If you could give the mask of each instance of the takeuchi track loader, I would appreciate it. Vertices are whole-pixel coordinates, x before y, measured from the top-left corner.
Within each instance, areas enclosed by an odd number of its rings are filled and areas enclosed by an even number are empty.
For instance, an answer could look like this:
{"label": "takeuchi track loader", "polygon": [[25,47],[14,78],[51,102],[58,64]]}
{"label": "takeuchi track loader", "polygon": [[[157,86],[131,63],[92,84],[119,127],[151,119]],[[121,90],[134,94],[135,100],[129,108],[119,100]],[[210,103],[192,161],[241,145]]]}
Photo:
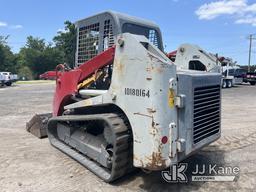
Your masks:
{"label": "takeuchi track loader", "polygon": [[47,128],[48,136],[51,144],[76,160],[105,181],[110,182],[125,175],[134,167],[150,170],[163,170],[179,162],[203,147],[218,139],[220,135],[221,76],[219,74],[193,71],[177,71],[175,65],[163,52],[161,33],[158,26],[148,21],[113,12],[105,12],[76,22],[77,38],[76,68],[67,70],[64,65],[57,66],[57,71],[56,87],[53,105],[53,117],[49,119]]}

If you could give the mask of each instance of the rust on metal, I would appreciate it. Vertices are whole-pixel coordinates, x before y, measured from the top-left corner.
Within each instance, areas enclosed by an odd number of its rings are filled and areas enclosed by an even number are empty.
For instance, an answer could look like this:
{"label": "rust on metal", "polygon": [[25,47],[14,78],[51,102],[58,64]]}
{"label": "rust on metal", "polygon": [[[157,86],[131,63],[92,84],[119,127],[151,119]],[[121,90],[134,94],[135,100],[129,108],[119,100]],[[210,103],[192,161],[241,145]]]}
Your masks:
{"label": "rust on metal", "polygon": [[154,138],[158,132],[158,130],[155,126],[155,123],[152,118],[152,123],[150,131],[150,133]]}
{"label": "rust on metal", "polygon": [[147,108],[147,111],[150,113],[155,113],[156,111],[156,110],[151,108]]}
{"label": "rust on metal", "polygon": [[154,118],[152,116],[145,114],[144,114],[137,112],[138,113],[134,113],[134,115],[138,115],[145,116],[150,118]]}
{"label": "rust on metal", "polygon": [[114,63],[117,74],[122,75],[123,75],[124,71],[124,66],[121,61],[123,59],[118,60],[116,59]]}
{"label": "rust on metal", "polygon": [[152,68],[151,67],[147,67],[146,70],[147,72],[151,72],[152,70]]}
{"label": "rust on metal", "polygon": [[[162,142],[161,144],[159,139],[159,144],[157,150],[152,153],[151,155],[146,158],[147,160],[147,164],[144,165],[145,169],[153,170],[157,170],[166,168],[166,161],[162,156]],[[154,139],[159,137],[160,135],[159,130],[162,130],[158,127],[159,125],[159,123],[156,123],[154,120],[153,115],[152,117],[152,121],[150,130],[150,134],[152,135]]]}
{"label": "rust on metal", "polygon": [[151,156],[146,157],[147,160],[146,161],[147,163],[142,166],[146,169],[153,170],[158,170],[165,169],[167,167],[166,162],[166,160],[162,158],[161,153],[162,152],[157,151],[159,152],[153,152]]}
{"label": "rust on metal", "polygon": [[[134,160],[140,162],[141,166],[146,169],[151,170],[157,170],[166,168],[166,160],[162,158],[161,153],[162,155],[162,142],[161,144],[159,139],[159,146],[157,150],[153,152],[150,156],[145,157],[144,160],[135,156],[134,155]],[[151,125],[149,129],[149,132],[152,136],[154,138],[158,137],[159,133],[159,125],[160,124],[155,122],[153,115],[153,114],[157,111],[151,108],[147,108],[147,110],[151,115],[144,114],[138,113],[133,113],[136,115],[140,115],[148,117],[152,119]],[[139,142],[136,140],[134,140],[134,142]]]}
{"label": "rust on metal", "polygon": [[137,143],[141,143],[141,141],[136,139],[134,139],[134,142]]}
{"label": "rust on metal", "polygon": [[144,163],[142,159],[139,158],[134,155],[133,158],[134,161],[140,162],[140,164],[143,168],[144,167]]}

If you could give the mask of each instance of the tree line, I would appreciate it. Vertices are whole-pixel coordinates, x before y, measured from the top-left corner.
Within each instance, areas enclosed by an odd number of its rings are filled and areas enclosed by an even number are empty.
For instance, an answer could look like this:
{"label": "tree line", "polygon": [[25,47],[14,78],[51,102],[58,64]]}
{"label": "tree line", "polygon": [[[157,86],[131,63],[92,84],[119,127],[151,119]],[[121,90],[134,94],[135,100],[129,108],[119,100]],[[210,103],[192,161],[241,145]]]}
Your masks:
{"label": "tree line", "polygon": [[[75,63],[76,37],[76,29],[74,24],[69,21],[64,22],[65,26],[65,30],[62,32],[58,32],[53,38],[51,43],[47,43],[44,39],[38,37],[28,36],[25,44],[18,53],[13,53],[8,43],[9,36],[0,36],[0,71],[6,71],[18,74],[20,78],[21,77],[25,77],[27,79],[38,79],[40,74],[50,70],[54,70],[57,65],[61,63],[65,63],[72,68]],[[251,71],[256,71],[256,65],[251,65]],[[244,65],[240,67],[247,70],[248,66]]]}
{"label": "tree line", "polygon": [[70,67],[74,66],[75,60],[76,38],[76,29],[74,24],[69,21],[65,21],[65,30],[57,33],[55,37],[53,37],[52,42],[48,43],[42,38],[30,36],[27,37],[26,44],[22,47],[18,53],[13,53],[8,43],[9,36],[0,36],[0,71],[6,71],[18,74],[20,78],[21,77],[25,77],[27,79],[38,79],[39,75],[45,72],[45,71],[54,70],[56,66],[61,63],[67,63]]}

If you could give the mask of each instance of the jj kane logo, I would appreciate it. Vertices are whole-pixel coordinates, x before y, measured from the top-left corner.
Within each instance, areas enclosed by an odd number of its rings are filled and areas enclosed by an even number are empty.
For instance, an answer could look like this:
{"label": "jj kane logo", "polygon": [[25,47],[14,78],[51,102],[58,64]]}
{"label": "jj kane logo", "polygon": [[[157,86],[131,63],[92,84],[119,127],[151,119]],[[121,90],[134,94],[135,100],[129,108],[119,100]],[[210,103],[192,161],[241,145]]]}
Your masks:
{"label": "jj kane logo", "polygon": [[190,178],[191,176],[191,181],[234,181],[237,176],[239,175],[240,169],[239,167],[225,166],[217,166],[216,164],[212,164],[206,165],[205,164],[201,165],[196,164],[193,168],[191,173],[187,173],[186,171],[188,167],[188,163],[182,163],[180,164],[171,166],[169,171],[162,171],[162,175],[163,179],[167,182],[174,183],[184,183],[188,182],[188,177]]}
{"label": "jj kane logo", "polygon": [[188,164],[186,163],[181,163],[177,165],[176,164],[170,167],[170,171],[162,171],[162,176],[165,181],[175,183],[179,182],[183,183],[188,181],[187,177],[185,173],[186,169],[187,171]]}

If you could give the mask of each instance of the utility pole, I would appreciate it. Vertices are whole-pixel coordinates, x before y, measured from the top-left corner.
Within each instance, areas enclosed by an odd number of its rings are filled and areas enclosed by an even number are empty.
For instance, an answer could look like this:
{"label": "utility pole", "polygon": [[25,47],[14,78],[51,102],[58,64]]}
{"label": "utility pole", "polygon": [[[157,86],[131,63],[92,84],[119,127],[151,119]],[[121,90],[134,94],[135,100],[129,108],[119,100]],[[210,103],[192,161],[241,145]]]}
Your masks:
{"label": "utility pole", "polygon": [[252,41],[256,39],[253,34],[250,34],[248,40],[249,38],[250,43],[249,44],[249,52],[248,67],[248,72],[250,72],[251,63],[251,59],[252,45]]}

